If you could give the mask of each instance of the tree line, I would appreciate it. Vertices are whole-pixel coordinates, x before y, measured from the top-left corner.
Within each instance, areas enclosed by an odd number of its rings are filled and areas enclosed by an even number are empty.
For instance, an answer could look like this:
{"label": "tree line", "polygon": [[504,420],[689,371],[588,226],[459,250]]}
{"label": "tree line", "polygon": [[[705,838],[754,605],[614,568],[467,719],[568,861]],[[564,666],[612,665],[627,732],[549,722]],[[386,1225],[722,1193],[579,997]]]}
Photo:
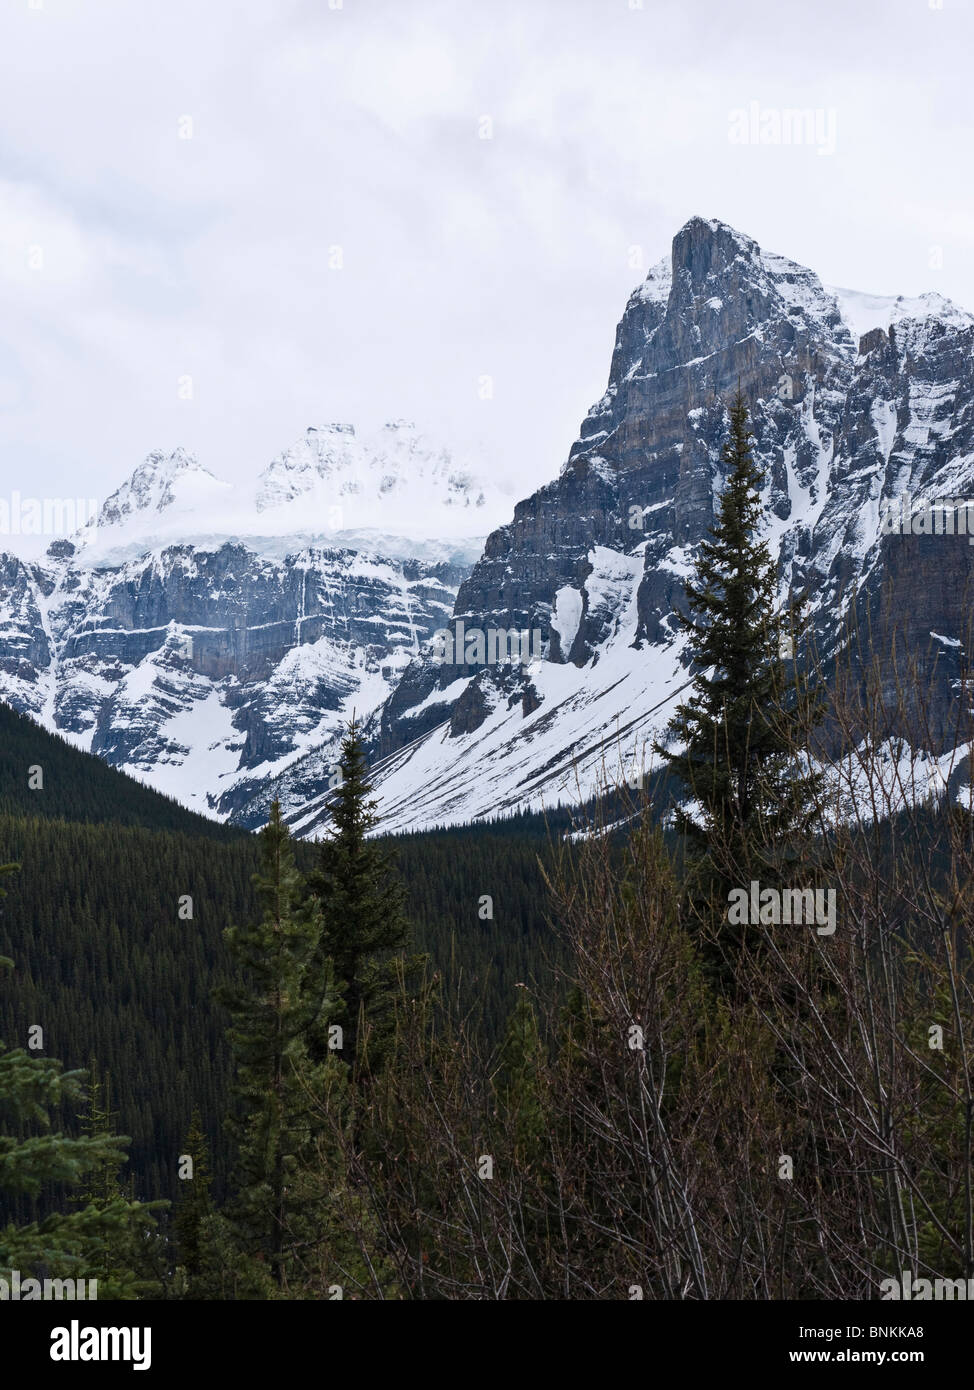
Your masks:
{"label": "tree line", "polygon": [[[801,595],[784,593],[761,533],[761,476],[753,461],[747,406],[740,393],[730,407],[724,487],[680,615],[693,661],[693,685],[655,749],[678,794],[667,808],[628,788],[612,787],[611,813],[549,843],[540,863],[549,936],[534,940],[499,1027],[461,986],[465,972],[418,946],[400,870],[379,839],[359,730],[347,732],[328,836],[311,852],[293,843],[279,805],[257,839],[256,908],[225,927],[226,976],[214,994],[227,1028],[229,1169],[221,1191],[212,1182],[213,1125],[196,1113],[181,1144],[177,1198],[167,1212],[125,1190],[111,1104],[96,1073],[75,1139],[44,1126],[59,1102],[79,1097],[80,1079],[23,1049],[0,1055],[0,1097],[18,1120],[0,1136],[5,1185],[36,1195],[45,1180],[73,1188],[77,1206],[52,1210],[43,1242],[37,1221],[12,1221],[0,1234],[0,1265],[91,1266],[121,1295],[199,1299],[712,1299],[873,1298],[890,1277],[974,1279],[971,919],[974,815],[930,775],[922,734],[891,746],[890,732],[924,704],[920,690],[891,710],[888,681],[849,652],[825,681]],[[834,894],[835,923],[787,919],[775,905],[807,890]],[[491,887],[468,881],[471,920]],[[615,811],[629,797],[624,831]]]}

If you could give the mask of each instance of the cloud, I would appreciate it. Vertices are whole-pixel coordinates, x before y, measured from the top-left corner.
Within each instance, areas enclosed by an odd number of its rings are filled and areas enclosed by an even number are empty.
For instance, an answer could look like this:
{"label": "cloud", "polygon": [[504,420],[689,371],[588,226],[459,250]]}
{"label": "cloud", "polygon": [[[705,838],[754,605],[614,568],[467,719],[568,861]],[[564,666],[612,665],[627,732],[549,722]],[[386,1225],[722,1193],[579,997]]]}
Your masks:
{"label": "cloud", "polygon": [[[631,8],[627,0],[347,1],[337,9],[320,0],[44,0],[40,11],[18,1],[5,9],[0,56],[0,491],[40,480],[49,491],[110,492],[150,448],[188,446],[221,477],[251,476],[313,421],[347,418],[365,427],[405,414],[525,490],[555,475],[588,405],[602,394],[617,320],[635,280],[629,248],[641,246],[646,267],[666,251],[674,230],[693,212],[718,216],[839,283],[882,293],[936,289],[974,308],[974,214],[964,177],[972,135],[967,70],[971,15],[956,2],[937,12],[914,0],[720,8],[702,0]],[[754,100],[765,106],[835,109],[837,142],[829,159],[810,149],[731,146],[729,112]]]}

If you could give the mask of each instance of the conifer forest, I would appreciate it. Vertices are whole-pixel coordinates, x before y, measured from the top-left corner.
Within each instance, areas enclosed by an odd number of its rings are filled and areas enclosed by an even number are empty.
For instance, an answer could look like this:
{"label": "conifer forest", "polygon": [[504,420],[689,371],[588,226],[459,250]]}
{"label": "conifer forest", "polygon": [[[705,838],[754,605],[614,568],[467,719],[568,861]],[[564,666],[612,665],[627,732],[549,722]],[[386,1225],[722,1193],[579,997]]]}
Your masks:
{"label": "conifer forest", "polygon": [[356,1303],[626,1303],[655,1364],[692,1376],[817,1363],[952,1369],[974,1291],[974,225],[965,181],[971,12],[947,0],[724,10],[711,0],[464,0],[12,1],[0,23],[0,820],[0,1366],[29,1378],[63,1362],[101,1373],[281,1375],[281,1351],[317,1359]]}

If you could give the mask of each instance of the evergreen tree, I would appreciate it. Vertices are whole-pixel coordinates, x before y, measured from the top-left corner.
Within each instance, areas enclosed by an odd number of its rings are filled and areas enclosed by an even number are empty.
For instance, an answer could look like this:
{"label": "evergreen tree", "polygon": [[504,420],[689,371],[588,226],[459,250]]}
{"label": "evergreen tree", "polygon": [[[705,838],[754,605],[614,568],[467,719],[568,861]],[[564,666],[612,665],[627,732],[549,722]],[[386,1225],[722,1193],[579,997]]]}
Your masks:
{"label": "evergreen tree", "polygon": [[730,435],[723,452],[728,479],[719,501],[717,522],[699,548],[695,579],[686,583],[687,613],[679,615],[695,665],[692,696],[678,707],[666,733],[680,746],[673,752],[657,743],[656,752],[702,812],[700,819],[679,807],[675,825],[698,850],[707,851],[721,878],[737,882],[753,873],[774,873],[790,839],[805,836],[816,811],[820,779],[802,766],[800,732],[821,718],[821,703],[782,657],[782,637],[792,641],[801,622],[802,603],[791,603],[783,613],[776,612],[777,572],[766,541],[759,540],[762,474],[752,457],[747,405],[740,389],[730,409]]}
{"label": "evergreen tree", "polygon": [[[377,823],[376,802],[371,799],[363,741],[354,719],[343,741],[340,764],[340,782],[328,807],[333,821],[328,837],[322,842],[317,869],[308,878],[309,897],[321,912],[323,924],[317,958],[308,982],[317,1019],[315,1055],[324,1055],[327,1025],[337,1022],[343,1027],[343,1055],[350,1063],[367,1059],[372,1068],[381,1065],[393,1032],[398,971],[404,968],[397,958],[410,941],[410,925],[405,913],[405,892],[389,853],[368,836]],[[343,992],[343,1003],[339,1011],[323,1007],[333,970]],[[419,965],[418,958],[409,958],[404,965],[407,976]]]}
{"label": "evergreen tree", "polygon": [[[53,1129],[52,1115],[65,1103],[81,1099],[84,1072],[65,1072],[57,1061],[22,1050],[0,1050],[0,1198],[37,1197],[51,1184],[80,1185],[100,1182],[99,1174],[123,1161],[127,1138],[102,1131],[73,1138]],[[136,1290],[133,1272],[113,1266],[105,1278],[106,1253],[139,1238],[153,1223],[150,1207],[127,1199],[118,1191],[102,1202],[87,1200],[68,1211],[55,1210],[22,1226],[10,1221],[0,1228],[0,1277],[9,1279],[15,1269],[22,1277],[99,1279],[99,1297],[132,1297]],[[0,879],[15,870],[16,864],[0,865]],[[13,961],[0,956],[0,970],[13,969]]]}
{"label": "evergreen tree", "polygon": [[[21,943],[30,940],[30,968],[17,971],[17,989],[0,988],[0,1037],[19,1040],[24,1018],[42,1019],[65,1068],[84,1068],[91,1054],[111,1064],[112,1102],[121,1130],[132,1138],[124,1174],[135,1174],[139,1195],[179,1200],[186,1195],[175,1164],[194,1105],[199,1106],[210,1141],[215,1193],[225,1190],[231,1149],[221,1123],[229,1107],[232,1062],[223,1010],[211,1006],[214,984],[235,974],[223,934],[225,926],[257,918],[252,878],[258,866],[259,836],[247,835],[225,844],[169,831],[45,819],[24,820],[0,814],[0,861],[22,861],[17,890],[0,903],[0,954],[20,959]],[[510,981],[531,978],[542,987],[551,955],[560,948],[547,929],[538,854],[548,855],[542,829],[526,836],[517,817],[511,825],[470,827],[377,841],[381,848],[394,849],[415,930],[415,951],[428,951],[442,975],[444,997],[458,997],[476,1016],[487,1049],[501,1042],[509,1011]],[[478,922],[470,931],[471,883],[493,892],[499,915],[495,929]],[[306,874],[317,865],[319,845],[295,841],[296,866]],[[184,920],[177,908],[173,887],[193,896],[193,920]],[[20,1221],[32,1216],[27,1198],[17,1198],[7,1214]]]}
{"label": "evergreen tree", "polygon": [[180,1160],[190,1157],[193,1163],[192,1176],[183,1178],[172,1221],[174,1269],[168,1282],[169,1292],[176,1298],[187,1300],[264,1300],[278,1296],[277,1286],[272,1282],[266,1261],[259,1258],[242,1258],[237,1226],[215,1207],[211,1192],[210,1151],[199,1110],[194,1108],[189,1129],[183,1141]]}
{"label": "evergreen tree", "polygon": [[[127,1159],[120,1147],[113,1147],[116,1117],[111,1108],[111,1084],[108,1076],[103,1080],[96,1060],[92,1057],[82,1110],[78,1115],[83,1136],[101,1148],[101,1157],[92,1163],[73,1201],[76,1207],[110,1212],[131,1204],[145,1215],[168,1206],[168,1202],[135,1203],[134,1178],[130,1179],[128,1195],[123,1189],[118,1170]],[[132,1297],[154,1296],[160,1292],[159,1242],[152,1230],[153,1222],[123,1224],[104,1242],[91,1274],[98,1278],[101,1295]]]}
{"label": "evergreen tree", "polygon": [[202,1125],[202,1118],[198,1108],[194,1108],[180,1159],[187,1157],[192,1161],[192,1175],[183,1178],[180,1198],[174,1209],[172,1227],[178,1266],[184,1270],[191,1290],[202,1269],[201,1228],[213,1211],[209,1147]]}
{"label": "evergreen tree", "polygon": [[[291,840],[278,803],[274,801],[268,825],[260,832],[261,869],[254,881],[264,913],[257,924],[227,929],[227,941],[245,976],[244,985],[219,992],[233,1015],[229,1035],[236,1063],[234,1091],[240,1108],[229,1125],[238,1145],[230,1218],[242,1253],[266,1264],[274,1285],[283,1289],[299,1277],[300,1255],[296,1253],[321,1235],[328,1192],[325,1178],[317,1182],[318,1169],[309,1160],[320,1125],[315,1100],[331,1090],[339,1063],[328,1057],[320,1064],[308,1056],[308,1038],[315,1014],[307,1002],[306,977],[319,945],[321,923],[315,902],[302,903],[303,885],[295,866]],[[320,1010],[330,1015],[338,1006],[330,987],[330,972],[319,970],[316,977],[324,992]]]}
{"label": "evergreen tree", "polygon": [[543,1089],[541,1074],[545,1059],[536,1014],[526,989],[520,991],[517,1003],[512,1011],[500,1053],[500,1063],[494,1081],[494,1090],[500,1107],[509,1122],[516,1155],[529,1163],[539,1158],[539,1142],[545,1128],[545,1117],[542,1099]]}
{"label": "evergreen tree", "polygon": [[[110,1109],[110,1078],[102,1079],[96,1059],[92,1057],[89,1067],[84,1106],[78,1117],[82,1132],[93,1140],[108,1139],[114,1132],[115,1116]],[[91,1167],[81,1192],[74,1198],[77,1205],[84,1205],[89,1202],[105,1205],[123,1195],[118,1172],[122,1156],[116,1151],[106,1150],[105,1158]]]}

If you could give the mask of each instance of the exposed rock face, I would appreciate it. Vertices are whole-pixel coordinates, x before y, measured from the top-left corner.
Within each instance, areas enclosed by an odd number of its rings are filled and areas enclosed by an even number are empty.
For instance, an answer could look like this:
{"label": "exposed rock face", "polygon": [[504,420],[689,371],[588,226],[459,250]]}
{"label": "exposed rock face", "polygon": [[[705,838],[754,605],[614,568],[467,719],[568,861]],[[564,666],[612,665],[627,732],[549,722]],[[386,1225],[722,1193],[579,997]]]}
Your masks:
{"label": "exposed rock face", "polygon": [[[588,414],[558,478],[515,506],[513,518],[490,532],[472,569],[453,550],[375,541],[373,516],[388,500],[387,518],[510,516],[482,503],[485,486],[398,421],[366,448],[347,425],[314,427],[263,472],[251,507],[258,535],[278,538],[270,549],[240,536],[202,543],[194,517],[231,505],[221,484],[185,455],[153,455],[108,504],[107,533],[126,540],[118,554],[85,536],[55,543],[42,566],[0,558],[0,696],[194,805],[258,824],[275,794],[302,835],[318,831],[340,722],[353,709],[366,716],[387,826],[412,829],[585,796],[605,773],[637,772],[688,676],[674,611],[722,485],[727,402],[740,384],[750,404],[757,460],[764,470],[768,541],[779,558],[782,592],[807,591],[820,652],[833,653],[848,616],[855,618],[893,700],[899,661],[916,660],[934,692],[924,742],[933,756],[952,746],[967,706],[968,612],[974,557],[966,536],[884,534],[882,513],[901,499],[974,499],[974,319],[937,295],[888,300],[824,288],[816,275],[719,222],[694,217],[673,239],[672,252],[631,295],[618,328],[606,392]],[[542,634],[543,657],[486,662],[475,650],[433,651],[434,631],[462,622],[466,633]],[[335,506],[346,534],[306,544],[303,527]],[[166,543],[141,548],[130,539],[148,514]]]}
{"label": "exposed rock face", "polygon": [[[366,712],[392,689],[404,664],[442,623],[464,571],[460,566],[368,558],[351,550],[311,550],[274,563],[239,545],[226,544],[213,553],[180,546],[112,570],[91,572],[69,564],[33,568],[7,560],[2,571],[8,632],[0,660],[8,700],[115,764],[186,796],[196,787],[195,804],[247,820],[248,787],[273,767],[336,729],[359,697]],[[46,592],[43,614],[37,601]]]}
{"label": "exposed rock face", "polygon": [[39,712],[44,699],[39,684],[39,672],[47,668],[51,659],[51,649],[44,627],[40,604],[44,597],[36,590],[29,568],[14,556],[0,554],[0,591],[3,595],[3,635],[0,644],[0,678],[10,703],[29,712]]}
{"label": "exposed rock face", "polygon": [[943,749],[956,714],[960,659],[969,648],[965,599],[974,570],[974,551],[965,538],[882,535],[880,511],[900,497],[974,497],[974,319],[938,296],[884,301],[825,288],[811,272],[718,222],[694,218],[675,235],[670,259],[657,265],[630,298],[618,329],[607,390],[586,419],[559,478],[516,506],[513,522],[491,533],[481,559],[458,593],[454,614],[469,627],[542,628],[546,646],[540,672],[441,663],[428,654],[410,667],[380,715],[375,751],[386,758],[381,797],[392,824],[406,826],[479,815],[571,794],[574,762],[588,763],[580,786],[590,785],[607,739],[642,745],[666,720],[685,674],[673,614],[694,548],[712,522],[715,497],[723,484],[721,451],[727,428],[726,403],[740,384],[751,407],[756,457],[764,470],[769,540],[779,555],[782,588],[808,592],[821,651],[829,653],[850,610],[867,629],[893,689],[891,628],[928,674],[936,669],[932,751]]}
{"label": "exposed rock face", "polygon": [[[98,755],[201,810],[257,825],[266,815],[265,789],[286,765],[329,738],[352,714],[367,715],[391,694],[402,672],[434,631],[443,627],[469,565],[461,559],[463,545],[390,536],[391,556],[381,553],[382,535],[347,545],[328,520],[328,497],[380,489],[386,475],[405,489],[408,460],[415,459],[425,495],[441,507],[476,512],[480,490],[462,498],[458,478],[474,486],[473,476],[427,446],[411,426],[388,426],[377,454],[357,445],[348,459],[334,456],[334,437],[347,444],[352,427],[314,431],[265,470],[255,491],[260,507],[236,507],[255,537],[167,544],[158,540],[185,525],[191,535],[217,531],[232,491],[181,451],[152,454],[102,507],[96,526],[53,543],[40,563],[0,553],[0,697]],[[321,516],[335,543],[289,547],[285,530],[291,506],[309,530]]]}

